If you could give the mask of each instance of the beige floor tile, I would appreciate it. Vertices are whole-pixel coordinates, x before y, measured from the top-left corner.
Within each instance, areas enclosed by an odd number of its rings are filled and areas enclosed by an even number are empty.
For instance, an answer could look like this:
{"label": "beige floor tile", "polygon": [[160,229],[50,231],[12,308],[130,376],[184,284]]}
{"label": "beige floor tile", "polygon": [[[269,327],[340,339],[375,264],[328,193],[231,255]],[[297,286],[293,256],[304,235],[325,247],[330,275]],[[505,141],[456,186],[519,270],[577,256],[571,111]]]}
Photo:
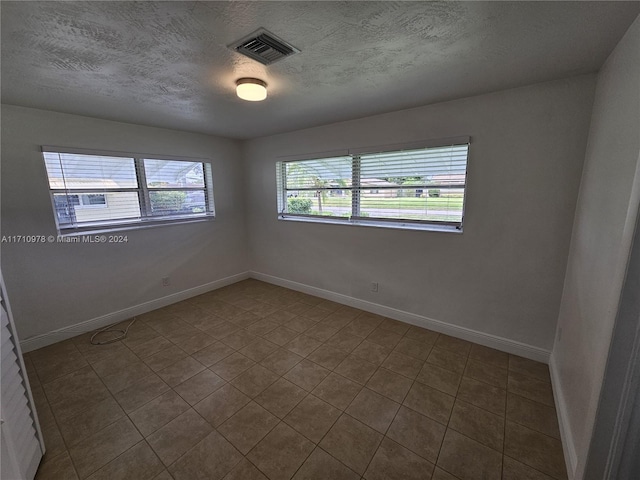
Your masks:
{"label": "beige floor tile", "polygon": [[509,420],[550,436],[555,438],[560,439],[560,434],[558,424],[558,420],[555,408],[545,405],[511,393],[507,393],[507,403],[506,418]]}
{"label": "beige floor tile", "polygon": [[439,335],[438,333],[427,329],[416,326],[411,326],[404,336],[421,342],[430,345],[434,345]]}
{"label": "beige floor tile", "polygon": [[158,336],[150,339],[143,342],[135,343],[128,346],[137,356],[143,360],[173,345],[168,339],[157,334]]}
{"label": "beige floor tile", "polygon": [[259,338],[259,337],[250,333],[245,329],[241,329],[221,339],[223,343],[237,350],[238,350],[255,341]]}
{"label": "beige floor tile", "polygon": [[280,423],[260,442],[249,452],[247,458],[272,480],[286,480],[290,479],[306,459],[314,448],[314,444],[284,423]]}
{"label": "beige floor tile", "polygon": [[348,353],[326,345],[320,345],[317,349],[307,356],[308,359],[330,370],[332,370],[342,362],[347,357]]}
{"label": "beige floor tile", "polygon": [[318,443],[331,427],[342,413],[341,411],[313,395],[307,395],[284,419],[285,422],[296,430],[315,443]]}
{"label": "beige floor tile", "polygon": [[426,362],[422,368],[416,379],[419,382],[432,387],[445,393],[455,396],[457,392],[462,376],[456,373]]}
{"label": "beige floor tile", "polygon": [[368,467],[364,476],[368,480],[422,480],[426,478],[430,478],[434,465],[409,450],[385,437]]}
{"label": "beige floor tile", "polygon": [[508,372],[507,369],[498,367],[469,358],[463,375],[489,384],[495,387],[506,389],[507,385]]}
{"label": "beige floor tile", "polygon": [[432,475],[431,480],[460,480],[455,477],[447,472],[436,466]]}
{"label": "beige floor tile", "polygon": [[461,355],[468,356],[471,349],[472,343],[458,338],[442,334],[440,334],[435,344],[435,347],[454,352]]}
{"label": "beige floor tile", "polygon": [[399,353],[416,358],[424,362],[428,357],[432,347],[419,341],[404,337],[400,341],[393,350]]}
{"label": "beige floor tile", "polygon": [[153,478],[153,480],[174,480],[167,470],[162,471],[160,474]]}
{"label": "beige floor tile", "polygon": [[194,353],[192,357],[205,366],[209,367],[223,359],[234,353],[234,350],[230,347],[220,342],[218,342]]}
{"label": "beige floor tile", "polygon": [[426,361],[428,363],[454,372],[461,375],[464,371],[467,360],[465,356],[459,354],[442,348],[434,347],[431,351]]}
{"label": "beige floor tile", "polygon": [[550,383],[549,367],[545,364],[514,355],[509,355],[509,366],[508,364],[509,371],[532,377],[545,382]]}
{"label": "beige floor tile", "polygon": [[146,437],[159,429],[186,411],[191,407],[182,398],[171,389],[128,415],[142,435]]}
{"label": "beige floor tile", "polygon": [[55,403],[50,403],[51,410],[58,421],[63,422],[69,418],[94,407],[111,396],[107,389],[103,386],[90,387],[92,388],[74,390],[62,401]]}
{"label": "beige floor tile", "polygon": [[171,387],[178,385],[192,377],[196,374],[201,372],[206,367],[192,357],[186,357],[167,367],[157,372],[159,377],[168,385]]}
{"label": "beige floor tile", "polygon": [[272,321],[264,318],[252,324],[246,329],[250,334],[258,336],[262,336],[276,329],[279,325]]}
{"label": "beige floor tile", "polygon": [[319,365],[308,360],[303,360],[286,373],[283,377],[307,391],[312,391],[326,376],[330,374],[330,371]]}
{"label": "beige floor tile", "polygon": [[278,349],[278,345],[260,338],[255,341],[239,350],[239,352],[256,362],[259,362]]}
{"label": "beige floor tile", "polygon": [[280,348],[261,361],[260,364],[279,375],[283,375],[300,362],[303,358],[296,354],[285,349]]}
{"label": "beige floor tile", "polygon": [[143,378],[153,373],[153,372],[143,361],[138,361],[128,365],[125,369],[102,378],[103,383],[105,384],[111,393],[116,393],[135,384]]}
{"label": "beige floor tile", "polygon": [[222,386],[226,383],[223,379],[213,372],[207,369],[199,373],[173,388],[186,402],[193,406],[201,400]]}
{"label": "beige floor tile", "polygon": [[557,439],[553,438],[507,420],[505,431],[505,448],[504,453],[510,457],[535,469],[560,480],[566,479],[567,475],[561,442]]}
{"label": "beige floor tile", "polygon": [[162,379],[155,374],[152,374],[142,379],[137,383],[113,395],[126,413],[130,413],[150,401],[169,390],[170,388]]}
{"label": "beige floor tile", "polygon": [[54,420],[53,423],[41,425],[44,440],[47,450],[44,459],[46,461],[54,458],[65,452],[67,447],[59,430]]}
{"label": "beige floor tile", "polygon": [[370,427],[384,434],[393,420],[401,405],[367,388],[363,388],[351,403],[345,412]]}
{"label": "beige floor tile", "polygon": [[429,418],[403,406],[402,406],[398,412],[387,432],[387,436],[410,450],[433,463],[436,462],[446,430],[445,426]]}
{"label": "beige floor tile", "polygon": [[281,378],[269,387],[254,399],[258,403],[279,418],[284,418],[307,394],[307,392],[284,378]]}
{"label": "beige floor tile", "polygon": [[125,347],[125,349],[114,356],[109,357],[92,364],[92,367],[97,374],[102,378],[127,370],[132,365],[140,362],[140,358],[135,355],[132,351]]}
{"label": "beige floor tile", "polygon": [[81,442],[71,447],[69,452],[80,478],[85,478],[102,467],[140,441],[142,438],[134,426],[128,418],[125,417],[120,420],[86,438]]}
{"label": "beige floor tile", "polygon": [[258,363],[237,377],[233,379],[230,383],[235,387],[246,395],[252,398],[259,394],[272,384],[279,379],[279,376],[259,364]]}
{"label": "beige floor tile", "polygon": [[298,336],[299,332],[281,325],[264,336],[265,339],[280,346],[284,345]]}
{"label": "beige floor tile", "polygon": [[334,406],[342,410],[346,409],[351,402],[360,391],[362,386],[344,377],[335,373],[330,373],[312,392],[314,395],[324,400]]}
{"label": "beige floor tile", "polygon": [[512,371],[510,371],[508,377],[508,391],[537,402],[542,403],[548,406],[554,406],[554,402],[551,384],[541,380]]}
{"label": "beige floor tile", "polygon": [[549,476],[511,458],[505,455],[503,458],[503,473],[502,480],[552,480],[552,477]]}
{"label": "beige floor tile", "polygon": [[498,368],[507,368],[509,363],[509,354],[491,348],[476,344],[472,344],[469,356],[469,358]]}
{"label": "beige floor tile", "polygon": [[335,348],[348,352],[352,352],[363,340],[362,338],[348,333],[341,330],[334,335],[326,341],[326,344]]}
{"label": "beige floor tile", "polygon": [[502,416],[505,414],[506,398],[506,391],[468,377],[463,377],[458,390],[457,398],[471,404]]}
{"label": "beige floor tile", "polygon": [[240,461],[222,480],[268,480],[254,465],[243,457]]}
{"label": "beige floor tile", "polygon": [[504,417],[489,412],[457,399],[450,419],[448,427],[493,449],[502,452],[504,439]]}
{"label": "beige floor tile", "polygon": [[415,379],[421,369],[423,362],[415,358],[404,355],[394,351],[390,353],[382,364],[383,367],[396,373],[398,373],[411,379]]}
{"label": "beige floor tile", "polygon": [[94,406],[68,418],[58,422],[61,433],[67,445],[71,446],[120,419],[126,414],[113,398],[109,396]]}
{"label": "beige floor tile", "polygon": [[144,359],[144,362],[156,373],[173,364],[187,357],[187,354],[177,346],[172,345]]}
{"label": "beige floor tile", "polygon": [[212,425],[216,427],[220,425],[250,401],[250,398],[245,395],[230,384],[226,384],[196,404],[194,408],[198,413]]}
{"label": "beige floor tile", "polygon": [[367,361],[378,366],[382,364],[391,352],[389,348],[364,340],[351,352],[355,356]]}
{"label": "beige floor tile", "polygon": [[241,454],[226,440],[218,432],[214,431],[209,433],[177,461],[168,468],[175,480],[217,480],[221,479],[235,467],[243,458]]}
{"label": "beige floor tile", "polygon": [[189,336],[182,336],[176,339],[172,339],[173,342],[188,354],[190,355],[216,342],[216,340],[211,336],[197,329],[198,331]]}
{"label": "beige floor tile", "polygon": [[369,380],[366,385],[370,389],[391,399],[399,403],[403,401],[411,387],[412,381],[405,377],[384,368],[379,368]]}
{"label": "beige floor tile", "polygon": [[316,448],[296,473],[292,480],[358,480],[360,476],[320,448]]}
{"label": "beige floor tile", "polygon": [[89,477],[89,480],[128,480],[132,479],[141,480],[152,480],[164,470],[164,466],[149,446],[144,440],[137,444],[101,468]]}
{"label": "beige floor tile", "polygon": [[238,352],[235,352],[217,363],[208,368],[224,379],[230,381],[256,364],[254,361],[243,355]]}
{"label": "beige floor tile", "polygon": [[402,336],[387,330],[378,327],[370,333],[367,337],[368,341],[382,346],[387,348],[392,349],[399,343],[402,338]]}
{"label": "beige floor tile", "polygon": [[189,409],[155,432],[147,437],[147,441],[156,454],[165,466],[169,466],[195,445],[208,435],[213,429],[195,410]]}
{"label": "beige floor tile", "polygon": [[308,318],[316,322],[320,321],[327,317],[331,312],[325,309],[321,308],[317,306],[315,306],[307,310],[300,315],[303,317]]}
{"label": "beige floor tile", "polygon": [[364,474],[367,466],[373,457],[383,437],[380,433],[347,415],[343,414],[336,422],[320,443],[320,447],[360,475]]}
{"label": "beige floor tile", "polygon": [[51,480],[55,479],[60,480],[78,480],[78,477],[68,452],[65,451],[53,458],[42,462],[39,467],[34,480]]}
{"label": "beige floor tile", "polygon": [[502,456],[500,453],[448,428],[438,459],[437,465],[462,480],[501,480]]}
{"label": "beige floor tile", "polygon": [[281,325],[286,324],[298,315],[283,310],[279,310],[265,317],[267,319]]}
{"label": "beige floor tile", "polygon": [[102,390],[104,387],[100,379],[90,366],[88,365],[75,371],[60,377],[41,386],[49,403],[56,403],[61,402],[73,397],[74,392],[79,389],[89,390],[94,389]]}
{"label": "beige floor tile", "polygon": [[403,403],[406,406],[445,425],[448,423],[454,402],[454,397],[422,384],[415,382],[407,395]]}
{"label": "beige floor tile", "polygon": [[321,342],[305,335],[299,335],[284,346],[288,350],[302,357],[306,357],[323,344]]}
{"label": "beige floor tile", "polygon": [[334,370],[335,372],[348,378],[351,380],[364,385],[374,373],[377,368],[377,366],[360,358],[353,355],[348,355]]}
{"label": "beige floor tile", "polygon": [[42,357],[37,362],[34,358],[34,366],[37,372],[39,380],[43,385],[63,376],[78,370],[89,365],[80,352],[76,350],[68,353],[47,357]]}
{"label": "beige floor tile", "polygon": [[317,324],[318,322],[312,319],[303,316],[299,316],[294,318],[285,324],[286,327],[299,333],[303,333]]}
{"label": "beige floor tile", "polygon": [[245,406],[216,429],[243,454],[245,455],[270,431],[279,423],[279,419],[256,403],[252,401]]}
{"label": "beige floor tile", "polygon": [[325,323],[328,320],[326,319],[321,322],[306,330],[304,334],[322,342],[326,341],[334,335],[340,328],[340,327]]}
{"label": "beige floor tile", "polygon": [[378,326],[381,328],[385,329],[402,336],[408,331],[411,325],[400,321],[388,318],[384,318],[384,319]]}
{"label": "beige floor tile", "polygon": [[205,332],[217,340],[221,340],[230,335],[240,330],[240,327],[232,323],[227,321],[223,321],[205,330]]}
{"label": "beige floor tile", "polygon": [[[353,320],[341,330],[347,333],[358,336],[363,339],[367,337],[372,331],[376,329],[380,322],[376,321],[373,321],[367,317],[358,317]],[[382,316],[379,320],[382,321]]]}

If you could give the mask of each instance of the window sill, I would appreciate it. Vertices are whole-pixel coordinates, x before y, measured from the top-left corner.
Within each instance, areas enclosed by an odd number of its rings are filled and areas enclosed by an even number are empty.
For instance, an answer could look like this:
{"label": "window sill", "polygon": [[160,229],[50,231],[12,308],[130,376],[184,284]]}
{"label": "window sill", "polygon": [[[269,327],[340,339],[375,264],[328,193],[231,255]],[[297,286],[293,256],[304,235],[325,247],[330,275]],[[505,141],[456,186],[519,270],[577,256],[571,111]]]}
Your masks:
{"label": "window sill", "polygon": [[166,226],[181,225],[193,223],[198,223],[211,221],[215,219],[215,215],[204,215],[202,216],[193,218],[167,219],[163,219],[148,221],[139,221],[105,225],[95,225],[76,228],[69,228],[59,229],[59,235],[65,237],[93,234],[104,234],[117,232],[137,230],[160,227]]}
{"label": "window sill", "polygon": [[278,220],[290,221],[306,223],[316,223],[362,227],[370,227],[391,229],[408,230],[429,231],[445,233],[463,234],[463,228],[449,225],[442,225],[427,223],[419,223],[396,221],[354,220],[345,218],[341,220],[329,218],[317,217],[308,217],[284,215],[278,215]]}

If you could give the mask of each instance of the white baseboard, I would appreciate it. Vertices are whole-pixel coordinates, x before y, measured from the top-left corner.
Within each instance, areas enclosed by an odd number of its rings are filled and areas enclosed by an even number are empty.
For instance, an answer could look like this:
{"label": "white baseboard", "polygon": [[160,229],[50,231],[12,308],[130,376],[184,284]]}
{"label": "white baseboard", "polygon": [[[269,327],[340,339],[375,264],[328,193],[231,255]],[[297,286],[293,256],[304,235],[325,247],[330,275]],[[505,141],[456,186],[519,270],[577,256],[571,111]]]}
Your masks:
{"label": "white baseboard", "polygon": [[202,285],[178,292],[98,317],[46,333],[34,336],[21,341],[20,345],[24,353],[85,333],[146,313],[166,306],[246,279],[250,277],[249,271],[227,277]]}
{"label": "white baseboard", "polygon": [[326,290],[262,273],[253,271],[249,273],[252,278],[329,300],[414,325],[422,327],[509,353],[548,364],[551,351],[501,337],[458,326],[423,316]]}
{"label": "white baseboard", "polygon": [[575,478],[577,463],[577,457],[574,440],[570,426],[568,412],[563,390],[560,380],[555,358],[552,353],[550,358],[549,365],[550,374],[559,427],[567,471],[568,479],[571,480]]}

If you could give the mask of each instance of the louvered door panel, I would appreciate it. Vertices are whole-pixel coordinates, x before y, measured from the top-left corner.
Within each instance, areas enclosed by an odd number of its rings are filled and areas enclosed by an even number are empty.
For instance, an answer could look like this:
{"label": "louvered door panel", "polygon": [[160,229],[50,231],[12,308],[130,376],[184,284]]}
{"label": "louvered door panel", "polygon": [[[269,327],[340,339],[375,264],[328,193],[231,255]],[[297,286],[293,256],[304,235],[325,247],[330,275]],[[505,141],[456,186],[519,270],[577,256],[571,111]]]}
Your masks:
{"label": "louvered door panel", "polygon": [[0,339],[1,355],[0,371],[1,375],[0,402],[2,422],[2,480],[30,480],[34,478],[39,462],[42,456],[42,450],[35,421],[36,416],[31,412],[28,390],[28,383],[23,376],[18,348],[15,343],[9,318],[3,301],[1,311]]}

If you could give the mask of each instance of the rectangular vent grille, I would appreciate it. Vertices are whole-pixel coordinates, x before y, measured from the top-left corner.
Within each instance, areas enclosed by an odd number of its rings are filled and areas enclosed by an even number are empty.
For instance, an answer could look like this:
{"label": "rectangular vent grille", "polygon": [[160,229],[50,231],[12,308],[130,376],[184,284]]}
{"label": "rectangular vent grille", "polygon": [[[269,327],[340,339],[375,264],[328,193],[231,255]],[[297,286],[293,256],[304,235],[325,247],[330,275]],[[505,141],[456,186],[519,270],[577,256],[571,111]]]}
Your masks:
{"label": "rectangular vent grille", "polygon": [[269,65],[286,57],[299,52],[299,50],[264,29],[259,30],[229,46],[232,49],[265,65]]}

